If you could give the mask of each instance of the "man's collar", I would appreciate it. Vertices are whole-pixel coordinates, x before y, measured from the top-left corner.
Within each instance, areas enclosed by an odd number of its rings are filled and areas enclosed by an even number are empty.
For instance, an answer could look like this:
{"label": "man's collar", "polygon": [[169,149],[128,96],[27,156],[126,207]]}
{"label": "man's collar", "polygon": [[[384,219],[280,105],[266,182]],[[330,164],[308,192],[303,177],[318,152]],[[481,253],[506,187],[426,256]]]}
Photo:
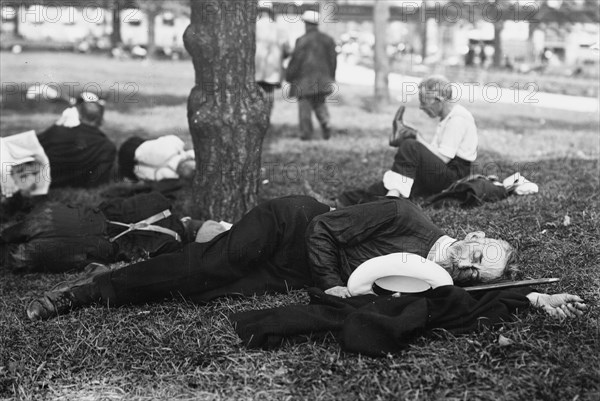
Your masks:
{"label": "man's collar", "polygon": [[446,260],[449,254],[449,247],[458,240],[446,235],[441,236],[434,244],[428,254],[426,259],[437,263],[441,261]]}

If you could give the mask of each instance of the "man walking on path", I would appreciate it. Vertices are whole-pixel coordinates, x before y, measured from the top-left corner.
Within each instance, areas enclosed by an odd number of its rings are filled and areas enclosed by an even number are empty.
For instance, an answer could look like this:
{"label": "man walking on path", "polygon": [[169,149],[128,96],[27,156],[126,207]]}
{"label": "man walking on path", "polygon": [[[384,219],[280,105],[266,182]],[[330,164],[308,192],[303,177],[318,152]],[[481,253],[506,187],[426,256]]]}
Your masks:
{"label": "man walking on path", "polygon": [[331,132],[329,111],[325,102],[327,97],[334,92],[335,76],[337,61],[336,45],[332,37],[318,30],[319,12],[309,10],[304,13],[302,17],[306,27],[306,33],[297,40],[286,74],[286,80],[291,83],[290,96],[298,98],[299,121],[302,140],[311,140],[313,134],[312,113],[313,109],[321,126],[324,139],[329,139]]}

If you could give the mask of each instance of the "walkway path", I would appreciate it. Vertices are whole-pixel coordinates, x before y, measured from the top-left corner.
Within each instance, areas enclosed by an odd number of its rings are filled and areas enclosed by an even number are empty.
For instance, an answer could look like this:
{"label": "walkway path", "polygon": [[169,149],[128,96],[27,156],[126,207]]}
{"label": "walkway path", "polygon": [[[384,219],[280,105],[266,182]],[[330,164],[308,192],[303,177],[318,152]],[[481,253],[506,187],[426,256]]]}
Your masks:
{"label": "walkway path", "polygon": [[[519,88],[519,90],[502,88],[493,83],[481,85],[475,83],[467,85],[457,85],[455,91],[463,102],[478,102],[483,101],[493,103],[511,103],[537,107],[549,108],[577,112],[592,113],[599,113],[599,102],[597,98],[584,97],[538,92],[531,87]],[[339,63],[336,78],[338,82],[347,84],[373,86],[374,78],[374,71],[366,67],[351,64]],[[418,93],[417,86],[421,78],[403,75],[392,72],[389,76],[389,85],[391,89],[401,91],[402,95],[397,99],[403,102],[411,100]]]}

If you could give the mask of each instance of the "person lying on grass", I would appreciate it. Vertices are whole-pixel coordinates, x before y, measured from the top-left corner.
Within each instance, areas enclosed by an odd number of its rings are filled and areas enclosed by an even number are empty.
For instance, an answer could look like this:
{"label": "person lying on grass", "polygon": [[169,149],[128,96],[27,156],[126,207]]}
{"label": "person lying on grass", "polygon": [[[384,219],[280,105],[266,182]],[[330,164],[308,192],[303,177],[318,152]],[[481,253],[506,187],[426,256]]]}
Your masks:
{"label": "person lying on grass", "polygon": [[[206,243],[190,243],[180,252],[168,254],[113,270],[101,265],[94,274],[59,285],[28,305],[27,314],[33,320],[47,319],[68,312],[74,308],[99,303],[112,306],[144,303],[175,297],[204,302],[222,295],[248,295],[267,292],[281,292],[313,286],[321,288],[325,293],[340,297],[350,297],[346,284],[351,273],[362,263],[375,257],[398,252],[413,253],[436,263],[448,271],[455,283],[461,285],[478,282],[489,282],[511,273],[516,252],[506,241],[488,238],[481,232],[470,232],[462,241],[451,238],[429,220],[417,205],[404,198],[391,198],[332,211],[330,207],[306,196],[289,196],[268,201],[253,208],[238,222]],[[533,305],[541,307],[554,316],[563,318],[581,315],[586,307],[581,298],[567,294],[552,295],[533,293],[527,295]]]}
{"label": "person lying on grass", "polygon": [[154,139],[146,139],[136,136],[129,137],[120,147],[118,153],[118,161],[120,174],[125,178],[134,181],[156,181],[176,179],[192,180],[196,167],[194,149],[185,150],[185,143],[178,137],[174,135],[165,135]]}
{"label": "person lying on grass", "polygon": [[[478,136],[474,118],[468,110],[453,99],[452,83],[446,77],[434,75],[424,79],[419,85],[419,93],[420,109],[430,118],[440,120],[433,138],[431,142],[426,141],[416,130],[403,124],[404,105],[400,107],[393,120],[392,134],[390,140],[390,145],[398,148],[391,168],[384,173],[382,181],[377,182],[365,189],[347,190],[334,200],[326,202],[337,208],[360,203],[369,202],[387,194],[404,197],[425,196],[439,193],[457,180],[470,175],[471,167],[477,156]],[[305,194],[315,196],[309,187]]]}

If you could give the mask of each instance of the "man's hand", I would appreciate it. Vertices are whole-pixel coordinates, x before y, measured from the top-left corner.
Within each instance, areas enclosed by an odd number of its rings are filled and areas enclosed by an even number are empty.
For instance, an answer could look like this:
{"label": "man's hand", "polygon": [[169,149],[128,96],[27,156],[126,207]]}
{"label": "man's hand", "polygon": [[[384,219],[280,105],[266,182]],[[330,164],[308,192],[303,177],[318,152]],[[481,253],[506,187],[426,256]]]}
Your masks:
{"label": "man's hand", "polygon": [[394,117],[392,127],[392,133],[389,140],[389,145],[394,147],[398,147],[402,141],[408,138],[416,139],[418,132],[414,128],[406,126],[403,122],[403,115],[405,110],[405,106],[400,106]]}
{"label": "man's hand", "polygon": [[561,321],[567,318],[574,318],[582,315],[587,308],[587,306],[582,299],[578,296],[564,293],[551,295],[547,294],[533,293],[527,294],[527,297],[533,306],[541,308],[550,316]]}
{"label": "man's hand", "polygon": [[347,287],[343,286],[335,286],[324,291],[326,294],[336,296],[342,298],[352,297],[348,290]]}

